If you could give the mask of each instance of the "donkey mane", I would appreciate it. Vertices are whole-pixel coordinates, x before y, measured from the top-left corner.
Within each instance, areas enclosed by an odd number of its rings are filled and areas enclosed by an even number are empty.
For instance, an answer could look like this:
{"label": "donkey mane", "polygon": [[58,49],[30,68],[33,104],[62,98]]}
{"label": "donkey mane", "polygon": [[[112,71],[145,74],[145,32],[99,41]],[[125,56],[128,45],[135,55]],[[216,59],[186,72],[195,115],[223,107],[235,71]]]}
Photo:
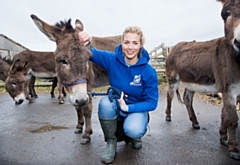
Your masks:
{"label": "donkey mane", "polygon": [[5,62],[10,65],[14,64],[12,63],[14,62],[10,59],[6,57],[2,57],[0,54],[0,60],[1,60]]}
{"label": "donkey mane", "polygon": [[60,21],[55,24],[55,26],[60,27],[58,28],[64,29],[69,32],[73,32],[74,30],[74,29],[71,24],[71,19],[67,19],[69,20]]}

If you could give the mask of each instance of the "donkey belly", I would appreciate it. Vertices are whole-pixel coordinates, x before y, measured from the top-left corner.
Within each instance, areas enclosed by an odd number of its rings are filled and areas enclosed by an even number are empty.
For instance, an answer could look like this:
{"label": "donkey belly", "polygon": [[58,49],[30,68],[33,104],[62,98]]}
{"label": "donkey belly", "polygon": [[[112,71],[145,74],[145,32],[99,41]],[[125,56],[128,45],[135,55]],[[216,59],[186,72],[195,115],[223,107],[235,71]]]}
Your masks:
{"label": "donkey belly", "polygon": [[52,72],[37,72],[31,71],[31,74],[35,76],[35,77],[42,78],[51,78],[56,77],[56,73]]}
{"label": "donkey belly", "polygon": [[182,82],[186,89],[187,88],[189,90],[202,93],[217,93],[218,91],[216,87],[216,84],[204,85],[199,84],[191,83]]}
{"label": "donkey belly", "polygon": [[56,77],[56,74],[52,73],[37,73],[35,72],[32,74],[36,77],[41,78],[51,78]]}

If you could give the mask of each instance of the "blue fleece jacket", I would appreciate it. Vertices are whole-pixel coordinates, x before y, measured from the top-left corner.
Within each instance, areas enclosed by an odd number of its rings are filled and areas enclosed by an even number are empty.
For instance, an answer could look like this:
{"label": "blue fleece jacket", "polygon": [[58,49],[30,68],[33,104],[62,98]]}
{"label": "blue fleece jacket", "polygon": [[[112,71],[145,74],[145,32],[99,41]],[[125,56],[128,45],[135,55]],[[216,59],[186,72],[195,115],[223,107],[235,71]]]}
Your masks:
{"label": "blue fleece jacket", "polygon": [[128,96],[125,102],[129,107],[128,112],[139,112],[152,111],[156,109],[158,101],[159,96],[158,92],[158,80],[156,72],[154,68],[148,63],[150,58],[148,52],[143,48],[141,48],[140,53],[139,60],[136,64],[128,66],[125,62],[121,44],[115,48],[115,52],[110,52],[102,50],[98,50],[91,47],[92,56],[91,61],[97,64],[105,69],[108,73],[110,85],[123,91]]}

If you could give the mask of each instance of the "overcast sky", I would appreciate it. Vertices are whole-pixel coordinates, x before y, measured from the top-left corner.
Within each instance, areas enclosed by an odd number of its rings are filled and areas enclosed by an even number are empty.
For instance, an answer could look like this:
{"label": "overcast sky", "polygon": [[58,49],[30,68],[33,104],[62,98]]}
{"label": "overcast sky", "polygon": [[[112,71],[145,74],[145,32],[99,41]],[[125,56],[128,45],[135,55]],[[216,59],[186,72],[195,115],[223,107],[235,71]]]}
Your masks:
{"label": "overcast sky", "polygon": [[162,43],[165,43],[166,46],[172,46],[181,41],[190,41],[194,40],[201,41],[209,40],[224,36],[224,31],[223,22],[220,15],[222,4],[214,0],[117,0],[119,1],[111,0],[6,0],[0,0],[1,4],[0,11],[0,34],[3,34],[26,47],[32,50],[43,51],[54,51],[56,47],[55,43],[49,40],[36,26],[30,17],[31,14],[35,14],[41,19],[50,24],[54,24],[59,21],[71,18],[73,27],[76,19],[80,19],[83,23],[86,31],[93,36],[109,36],[122,34],[125,27],[133,25],[140,26],[144,33],[146,40],[145,48],[150,51]]}

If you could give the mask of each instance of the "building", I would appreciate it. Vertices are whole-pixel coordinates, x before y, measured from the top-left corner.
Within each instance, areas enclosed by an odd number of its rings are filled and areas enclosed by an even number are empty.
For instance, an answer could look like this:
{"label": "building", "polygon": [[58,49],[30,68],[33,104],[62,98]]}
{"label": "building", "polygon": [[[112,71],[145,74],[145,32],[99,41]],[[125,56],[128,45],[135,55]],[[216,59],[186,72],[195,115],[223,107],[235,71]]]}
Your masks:
{"label": "building", "polygon": [[16,54],[28,49],[29,48],[27,48],[11,39],[6,36],[2,34],[0,34],[0,55],[2,58],[13,59],[14,55],[16,55]]}

